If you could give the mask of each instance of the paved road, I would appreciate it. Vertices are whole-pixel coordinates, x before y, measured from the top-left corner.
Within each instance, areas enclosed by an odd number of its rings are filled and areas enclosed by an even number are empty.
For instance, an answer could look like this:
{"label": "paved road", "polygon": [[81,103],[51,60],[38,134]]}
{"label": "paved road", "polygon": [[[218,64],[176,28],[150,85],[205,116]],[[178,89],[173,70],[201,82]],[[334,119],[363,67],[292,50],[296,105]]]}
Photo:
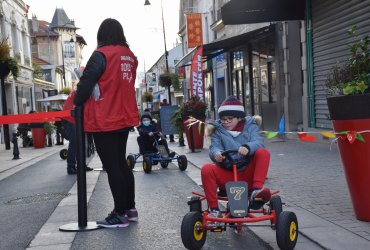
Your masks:
{"label": "paved road", "polygon": [[[182,218],[188,212],[187,199],[193,190],[201,191],[200,189],[186,174],[178,169],[177,164],[170,164],[168,169],[163,169],[157,166],[153,166],[153,170],[151,174],[146,174],[142,171],[142,167],[141,163],[137,163],[135,167],[136,193],[136,200],[139,213],[139,222],[130,224],[129,228],[117,229],[103,229],[87,232],[78,232],[74,240],[71,249],[168,249],[184,249],[181,239],[180,232]],[[244,231],[242,235],[236,235],[231,229],[221,233],[208,233],[207,240],[204,249],[271,249],[268,245],[258,239],[254,234],[249,231]],[[88,215],[89,220],[93,221],[104,218],[111,209],[113,204],[108,185],[106,173],[102,172],[89,202]],[[131,133],[130,135],[129,152],[134,152],[136,145],[132,143],[136,135]]]}
{"label": "paved road", "polygon": [[25,249],[55,209],[59,203],[68,193],[75,181],[77,177],[66,174],[66,163],[60,159],[58,153],[46,158],[0,181],[0,218],[1,223],[0,232],[0,249]]}

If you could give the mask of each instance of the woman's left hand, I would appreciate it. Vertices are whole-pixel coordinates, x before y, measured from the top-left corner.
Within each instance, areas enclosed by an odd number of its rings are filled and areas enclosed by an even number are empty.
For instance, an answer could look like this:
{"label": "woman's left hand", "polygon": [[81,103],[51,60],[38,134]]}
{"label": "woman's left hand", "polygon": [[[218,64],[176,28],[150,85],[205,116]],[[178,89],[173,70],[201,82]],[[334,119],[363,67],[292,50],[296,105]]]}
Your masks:
{"label": "woman's left hand", "polygon": [[241,146],[238,150],[238,154],[243,155],[241,156],[246,156],[249,152],[248,148]]}

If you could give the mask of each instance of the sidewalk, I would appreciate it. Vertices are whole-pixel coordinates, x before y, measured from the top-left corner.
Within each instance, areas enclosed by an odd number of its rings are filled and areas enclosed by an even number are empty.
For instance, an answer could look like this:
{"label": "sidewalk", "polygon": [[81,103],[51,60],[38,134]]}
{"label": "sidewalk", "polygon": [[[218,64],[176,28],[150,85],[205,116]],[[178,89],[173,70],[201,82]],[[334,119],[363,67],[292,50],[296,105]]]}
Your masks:
{"label": "sidewalk", "polygon": [[5,144],[0,144],[0,181],[13,174],[55,153],[60,151],[61,149],[66,148],[68,144],[64,145],[54,145],[51,147],[46,147],[37,149],[33,147],[28,147],[24,148],[20,145],[22,145],[22,140],[18,138],[19,152],[19,159],[13,161],[13,143],[11,143],[11,150],[5,150]]}
{"label": "sidewalk", "polygon": [[[323,141],[311,143],[299,141],[295,139],[288,139],[284,141],[279,139],[271,140],[265,139],[265,145],[271,154],[270,168],[265,186],[275,190],[279,190],[284,205],[283,210],[295,212],[298,218],[300,237],[304,236],[324,249],[370,249],[370,222],[359,221],[355,217],[336,144],[333,144],[330,151],[330,141]],[[210,161],[208,154],[208,143],[206,140],[204,149],[196,153],[192,153],[188,147],[179,147],[177,143],[169,143],[171,149],[180,154],[185,154],[190,163],[199,168],[205,163]],[[253,227],[249,227],[262,239],[278,250],[274,234],[271,238],[271,229],[267,227]],[[200,186],[200,173],[188,173]],[[296,249],[313,249],[302,241],[302,245],[298,243]],[[260,223],[265,225],[270,223]]]}

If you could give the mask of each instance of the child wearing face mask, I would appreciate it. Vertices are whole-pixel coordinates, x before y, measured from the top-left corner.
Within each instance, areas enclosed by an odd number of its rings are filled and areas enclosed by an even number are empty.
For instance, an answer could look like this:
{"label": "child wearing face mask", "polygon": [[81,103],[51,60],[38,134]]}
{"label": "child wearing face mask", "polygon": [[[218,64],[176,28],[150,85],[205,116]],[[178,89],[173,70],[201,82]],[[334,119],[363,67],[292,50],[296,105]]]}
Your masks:
{"label": "child wearing face mask", "polygon": [[166,139],[162,139],[162,134],[163,133],[159,132],[157,124],[154,122],[150,114],[151,113],[144,113],[141,117],[141,122],[139,126],[137,128],[140,136],[137,139],[140,150],[140,154],[152,153],[156,151],[155,147],[155,143],[154,141],[156,138],[159,145],[163,145],[166,149],[168,154],[171,158],[175,156],[175,152],[170,152]]}

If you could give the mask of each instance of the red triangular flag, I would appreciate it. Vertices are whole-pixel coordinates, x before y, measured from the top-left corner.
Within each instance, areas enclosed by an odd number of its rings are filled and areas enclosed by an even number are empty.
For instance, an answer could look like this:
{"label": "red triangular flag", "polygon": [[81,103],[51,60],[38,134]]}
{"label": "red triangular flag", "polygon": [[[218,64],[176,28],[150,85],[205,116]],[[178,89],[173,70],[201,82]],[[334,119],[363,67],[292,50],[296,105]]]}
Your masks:
{"label": "red triangular flag", "polygon": [[302,132],[298,132],[297,134],[299,138],[302,141],[313,142],[317,139],[315,138],[317,137],[309,135],[306,133]]}

